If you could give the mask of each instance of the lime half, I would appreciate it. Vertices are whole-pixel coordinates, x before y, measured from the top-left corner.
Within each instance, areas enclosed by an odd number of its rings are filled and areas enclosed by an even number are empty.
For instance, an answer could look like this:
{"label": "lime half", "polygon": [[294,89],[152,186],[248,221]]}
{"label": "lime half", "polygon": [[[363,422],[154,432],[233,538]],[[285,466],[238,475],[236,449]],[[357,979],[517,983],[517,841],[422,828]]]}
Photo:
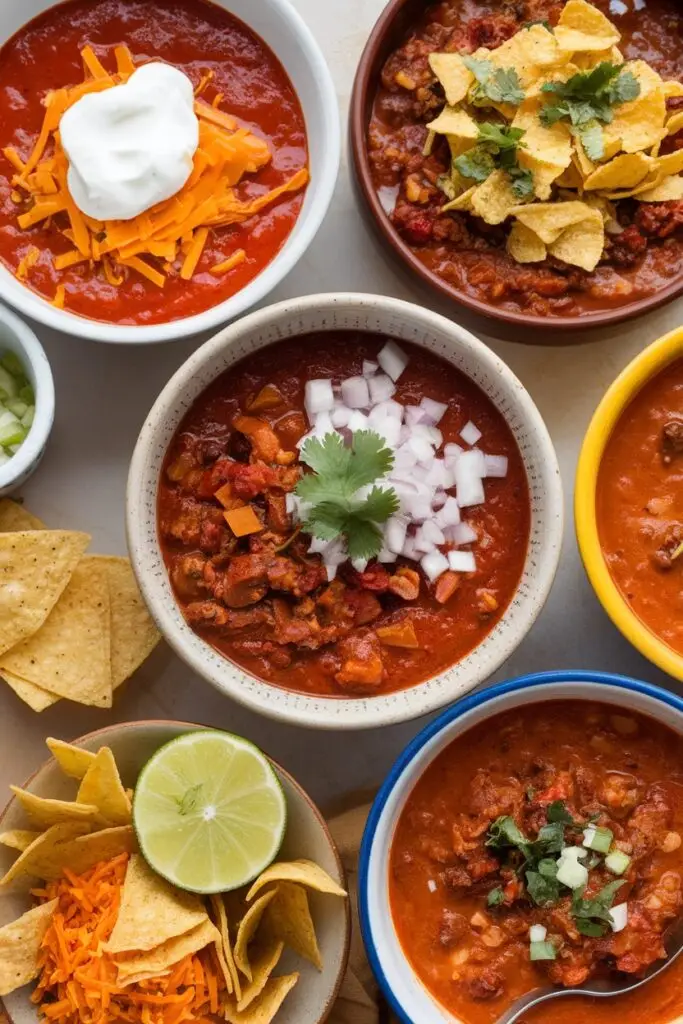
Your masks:
{"label": "lime half", "polygon": [[267,758],[257,747],[240,737],[219,731],[198,731],[181,736],[159,749],[142,770],[134,794],[133,817],[142,855],[154,870],[179,888],[204,894],[230,891],[251,882],[275,859],[284,837],[287,815],[285,796],[276,774]]}

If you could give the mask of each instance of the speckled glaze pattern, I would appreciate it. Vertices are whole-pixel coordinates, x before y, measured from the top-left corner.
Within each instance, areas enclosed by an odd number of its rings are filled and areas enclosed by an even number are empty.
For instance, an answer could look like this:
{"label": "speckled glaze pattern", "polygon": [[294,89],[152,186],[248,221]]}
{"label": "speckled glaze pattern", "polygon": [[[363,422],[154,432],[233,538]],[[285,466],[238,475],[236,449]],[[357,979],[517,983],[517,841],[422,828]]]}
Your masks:
{"label": "speckled glaze pattern", "polygon": [[[322,971],[286,951],[276,971],[279,975],[299,971],[302,977],[278,1013],[278,1024],[324,1024],[334,1004],[347,966],[351,930],[349,902],[311,892],[310,903],[324,966]],[[278,763],[273,763],[286,797],[288,812],[287,832],[278,859],[287,860],[305,858],[317,861],[341,886],[346,887],[344,872],[337,850],[321,813],[300,785]],[[147,721],[111,726],[75,740],[74,744],[95,752],[103,746],[110,747],[119,765],[124,785],[133,787],[140,772],[153,753],[161,746],[182,734],[207,727],[183,722]],[[58,799],[73,799],[76,783],[64,776],[54,759],[50,757],[23,787],[36,795]],[[3,998],[9,1021],[4,1021],[0,1002],[0,1024],[37,1024],[36,1008],[29,1001],[31,988],[25,988]],[[12,888],[0,902],[0,926],[14,920],[30,907],[26,885]],[[0,815],[0,831],[27,827],[26,817],[14,797]],[[0,873],[4,874],[14,859],[13,852],[3,846],[0,850]]]}
{"label": "speckled glaze pattern", "polygon": [[[252,314],[221,332],[194,353],[166,385],[143,426],[132,459],[127,490],[127,532],[130,555],[141,590],[160,631],[187,665],[224,693],[260,713],[295,724],[321,728],[368,728],[413,719],[449,704],[484,681],[510,656],[530,629],[547,598],[559,560],[563,523],[561,478],[553,446],[538,409],[519,380],[491,350],[458,324],[413,304],[385,297],[341,293],[305,297],[278,304]],[[355,330],[378,332],[419,345],[443,357],[478,384],[505,417],[517,441],[526,468],[531,498],[531,530],[528,554],[519,588],[501,621],[474,651],[443,673],[417,686],[384,696],[363,698],[321,698],[277,688],[247,673],[214,650],[188,627],[173,597],[158,541],[156,515],[158,482],[165,454],[179,423],[200,393],[219,375],[246,356],[280,340],[311,331]]]}

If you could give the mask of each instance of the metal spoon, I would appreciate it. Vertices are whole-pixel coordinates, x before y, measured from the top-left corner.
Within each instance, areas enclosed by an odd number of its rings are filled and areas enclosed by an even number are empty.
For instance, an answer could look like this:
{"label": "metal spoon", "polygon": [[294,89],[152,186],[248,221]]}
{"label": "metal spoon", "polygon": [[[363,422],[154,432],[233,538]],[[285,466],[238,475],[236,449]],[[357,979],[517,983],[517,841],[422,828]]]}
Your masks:
{"label": "metal spoon", "polygon": [[606,979],[589,981],[579,987],[565,988],[554,987],[546,989],[535,989],[519,999],[498,1019],[497,1024],[514,1024],[528,1010],[547,1001],[574,995],[586,995],[600,998],[616,996],[635,990],[648,983],[670,967],[683,951],[683,918],[681,918],[663,935],[663,943],[667,953],[667,959],[654,964],[641,978],[611,981]]}

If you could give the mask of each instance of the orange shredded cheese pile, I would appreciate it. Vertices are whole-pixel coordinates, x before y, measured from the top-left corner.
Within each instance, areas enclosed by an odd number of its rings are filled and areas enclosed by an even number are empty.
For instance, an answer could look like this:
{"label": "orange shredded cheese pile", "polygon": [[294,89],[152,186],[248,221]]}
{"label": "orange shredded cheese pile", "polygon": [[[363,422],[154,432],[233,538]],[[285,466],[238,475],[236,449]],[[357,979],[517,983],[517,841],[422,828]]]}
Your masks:
{"label": "orange shredded cheese pile", "polygon": [[124,987],[118,986],[116,963],[101,947],[110,937],[118,916],[128,858],[126,854],[102,863],[80,877],[65,869],[63,878],[33,892],[42,902],[58,898],[59,904],[42,943],[39,980],[31,1000],[38,1005],[40,1015],[48,1021],[63,1024],[114,1024],[121,1022],[152,1024],[178,1024],[203,1020],[221,1011],[225,984],[213,946],[187,957],[171,967],[168,975]]}
{"label": "orange shredded cheese pile", "polygon": [[[86,76],[82,84],[50,92],[44,101],[46,112],[41,130],[32,151],[25,160],[10,146],[2,151],[14,167],[13,193],[23,206],[17,222],[24,231],[55,218],[52,222],[72,247],[53,260],[57,271],[85,262],[101,267],[107,281],[116,287],[123,282],[127,270],[136,272],[162,289],[168,273],[178,272],[183,280],[192,280],[212,229],[245,222],[287,192],[298,191],[309,181],[307,168],[299,169],[288,182],[252,200],[239,200],[234,190],[246,174],[254,174],[271,160],[269,145],[220,109],[216,101],[211,105],[197,97],[213,78],[213,71],[205,73],[196,91],[195,111],[199,120],[199,142],[190,179],[176,195],[128,221],[97,221],[85,215],[74,203],[67,186],[68,160],[60,142],[59,125],[64,112],[85,95],[125,83],[136,68],[126,46],[115,47],[116,72],[109,73],[89,45],[81,51]],[[241,249],[210,270],[214,274],[227,273],[247,257]],[[25,280],[41,252],[32,248],[22,261],[16,275]],[[64,290],[58,290],[54,304],[64,304]]]}

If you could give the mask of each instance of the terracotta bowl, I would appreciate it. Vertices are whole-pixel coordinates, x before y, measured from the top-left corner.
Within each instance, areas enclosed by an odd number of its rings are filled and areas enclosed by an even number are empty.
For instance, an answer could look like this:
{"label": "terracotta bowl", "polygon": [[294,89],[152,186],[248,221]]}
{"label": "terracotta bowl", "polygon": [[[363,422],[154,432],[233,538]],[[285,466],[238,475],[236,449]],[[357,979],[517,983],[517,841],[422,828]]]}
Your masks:
{"label": "terracotta bowl", "polygon": [[581,315],[551,318],[505,310],[466,294],[436,275],[422,263],[392,225],[379,199],[373,181],[366,143],[367,131],[383,65],[388,57],[405,39],[411,28],[427,6],[426,0],[390,0],[373,29],[361,57],[355,78],[350,107],[349,130],[353,169],[362,207],[380,238],[404,268],[457,307],[464,307],[481,316],[499,321],[516,329],[514,340],[527,343],[546,344],[558,341],[556,334],[610,325],[632,319],[665,304],[683,293],[683,270],[664,288],[652,295],[617,308],[586,312]]}
{"label": "terracotta bowl", "polygon": [[[310,903],[324,965],[322,972],[290,952],[286,952],[278,968],[277,974],[299,971],[301,978],[277,1015],[278,1024],[323,1024],[335,1003],[347,965],[351,930],[349,902],[311,892]],[[272,762],[283,788],[287,803],[288,823],[280,858],[287,860],[305,858],[317,861],[342,887],[346,885],[344,872],[336,847],[322,815],[309,796],[289,774],[276,763]],[[111,748],[119,766],[125,786],[134,786],[141,769],[157,749],[180,735],[204,727],[182,722],[147,721],[111,726],[75,740],[75,744],[93,752],[106,745]],[[65,777],[54,759],[50,757],[23,786],[35,795],[60,799],[73,799],[74,780]],[[30,1001],[32,986],[28,986],[3,999],[11,1024],[38,1024],[36,1008]],[[22,888],[5,894],[0,902],[0,926],[14,920],[30,907],[28,892]],[[28,826],[24,813],[15,797],[0,815],[0,832]],[[6,871],[15,857],[11,851],[3,847],[0,851],[0,873]]]}

